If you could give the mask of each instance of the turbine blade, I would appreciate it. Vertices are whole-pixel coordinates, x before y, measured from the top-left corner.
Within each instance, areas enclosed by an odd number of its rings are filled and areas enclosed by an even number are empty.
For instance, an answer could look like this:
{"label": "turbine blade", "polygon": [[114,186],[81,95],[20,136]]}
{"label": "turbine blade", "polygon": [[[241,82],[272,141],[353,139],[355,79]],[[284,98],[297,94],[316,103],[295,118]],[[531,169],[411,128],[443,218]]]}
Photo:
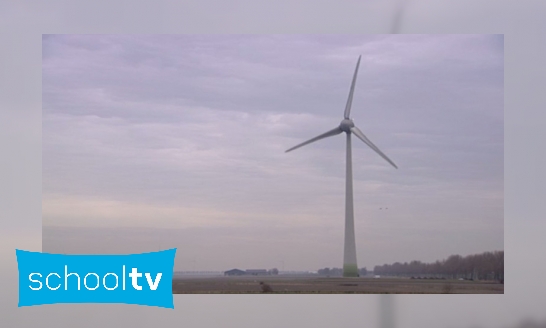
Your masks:
{"label": "turbine blade", "polygon": [[344,118],[348,119],[350,117],[350,113],[352,104],[353,97],[355,85],[358,71],[361,58],[361,54],[358,59],[351,86],[350,91],[345,110],[344,114]]}
{"label": "turbine blade", "polygon": [[301,147],[303,146],[319,140],[322,139],[342,133],[342,130],[338,127],[336,127],[336,128],[329,131],[311,139],[289,149],[285,151],[286,153]]}
{"label": "turbine blade", "polygon": [[391,160],[376,146],[362,133],[362,131],[355,126],[351,128],[351,132],[352,132],[360,139],[377,153],[384,159],[397,169],[399,168],[394,164],[395,163]]}

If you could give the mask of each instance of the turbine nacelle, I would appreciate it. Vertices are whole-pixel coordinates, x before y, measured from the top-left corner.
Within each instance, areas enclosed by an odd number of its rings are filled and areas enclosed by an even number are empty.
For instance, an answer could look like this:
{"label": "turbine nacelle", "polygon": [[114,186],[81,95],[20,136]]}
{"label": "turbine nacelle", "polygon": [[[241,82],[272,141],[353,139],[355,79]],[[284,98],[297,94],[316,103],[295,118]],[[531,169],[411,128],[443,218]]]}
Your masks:
{"label": "turbine nacelle", "polygon": [[350,143],[350,135],[353,134],[363,142],[395,168],[397,167],[378,147],[371,142],[357,126],[355,126],[354,122],[350,117],[352,103],[356,80],[361,57],[359,57],[353,77],[350,89],[349,95],[344,113],[344,119],[340,122],[339,126],[333,129],[295,146],[285,151],[289,152],[298,148],[325,138],[340,134],[344,132],[348,134],[349,138],[347,139]]}
{"label": "turbine nacelle", "polygon": [[351,133],[351,128],[355,127],[355,125],[353,121],[351,119],[347,118],[342,120],[339,126],[340,130],[347,133]]}

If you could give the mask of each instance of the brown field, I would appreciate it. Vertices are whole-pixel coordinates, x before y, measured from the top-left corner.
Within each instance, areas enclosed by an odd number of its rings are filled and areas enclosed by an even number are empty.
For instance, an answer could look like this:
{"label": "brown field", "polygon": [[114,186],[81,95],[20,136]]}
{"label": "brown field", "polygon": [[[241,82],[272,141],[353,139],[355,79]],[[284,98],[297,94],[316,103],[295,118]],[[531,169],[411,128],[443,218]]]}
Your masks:
{"label": "brown field", "polygon": [[275,293],[282,294],[408,294],[504,294],[504,285],[496,282],[482,281],[436,280],[423,280],[403,278],[335,278],[300,276],[245,276],[241,277],[173,277],[173,294],[246,294],[261,293],[260,280],[268,284]]}

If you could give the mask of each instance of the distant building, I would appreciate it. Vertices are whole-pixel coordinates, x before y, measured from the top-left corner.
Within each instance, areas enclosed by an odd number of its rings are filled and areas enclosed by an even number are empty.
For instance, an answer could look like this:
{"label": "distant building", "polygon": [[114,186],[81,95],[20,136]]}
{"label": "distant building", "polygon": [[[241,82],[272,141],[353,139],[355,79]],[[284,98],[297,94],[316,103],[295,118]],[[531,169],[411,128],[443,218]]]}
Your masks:
{"label": "distant building", "polygon": [[224,272],[224,276],[239,276],[247,274],[245,271],[237,269],[233,269]]}
{"label": "distant building", "polygon": [[246,274],[251,275],[267,275],[269,274],[267,270],[263,269],[248,269],[247,271],[246,269]]}
{"label": "distant building", "polygon": [[269,275],[272,273],[265,269],[249,269],[244,271],[239,269],[231,269],[233,270],[226,271],[224,272],[224,276],[234,276],[251,275],[256,276]]}

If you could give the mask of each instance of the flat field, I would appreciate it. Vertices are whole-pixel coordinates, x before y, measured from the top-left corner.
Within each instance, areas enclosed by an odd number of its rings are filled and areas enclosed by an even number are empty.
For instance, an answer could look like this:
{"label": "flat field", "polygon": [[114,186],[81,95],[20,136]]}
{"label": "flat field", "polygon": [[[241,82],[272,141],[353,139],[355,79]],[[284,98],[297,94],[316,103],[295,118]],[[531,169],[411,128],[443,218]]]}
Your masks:
{"label": "flat field", "polygon": [[496,282],[480,281],[440,280],[397,278],[342,278],[298,276],[251,276],[229,277],[173,277],[173,294],[247,294],[262,293],[260,282],[264,282],[271,287],[272,293],[283,294],[504,294],[504,285]]}

